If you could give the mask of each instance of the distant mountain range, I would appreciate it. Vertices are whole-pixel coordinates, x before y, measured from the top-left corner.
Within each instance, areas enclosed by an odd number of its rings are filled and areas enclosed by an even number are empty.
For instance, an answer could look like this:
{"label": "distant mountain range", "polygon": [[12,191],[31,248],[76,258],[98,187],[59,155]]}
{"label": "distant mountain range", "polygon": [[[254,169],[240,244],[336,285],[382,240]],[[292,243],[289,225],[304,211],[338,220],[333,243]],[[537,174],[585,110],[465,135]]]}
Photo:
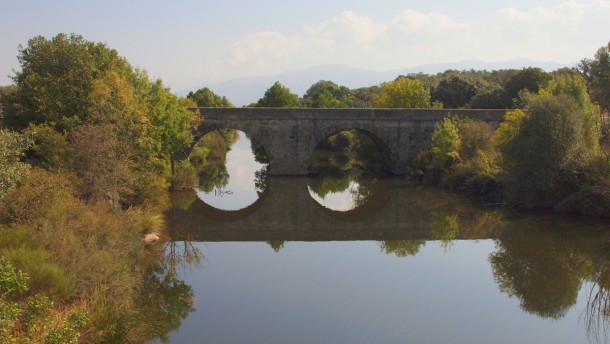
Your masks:
{"label": "distant mountain range", "polygon": [[301,97],[313,83],[322,80],[329,80],[341,85],[351,88],[367,87],[380,84],[381,82],[394,80],[397,76],[416,73],[436,74],[450,69],[459,70],[484,70],[519,69],[527,67],[538,67],[547,71],[551,71],[572,65],[568,65],[552,62],[542,62],[523,59],[500,62],[464,61],[449,63],[428,64],[410,68],[387,71],[378,71],[359,69],[337,64],[323,65],[300,70],[290,71],[275,75],[253,77],[233,79],[228,81],[197,86],[183,93],[194,91],[200,88],[207,87],[220,96],[225,96],[236,106],[240,107],[257,101],[263,96],[265,92],[274,82],[278,81]]}

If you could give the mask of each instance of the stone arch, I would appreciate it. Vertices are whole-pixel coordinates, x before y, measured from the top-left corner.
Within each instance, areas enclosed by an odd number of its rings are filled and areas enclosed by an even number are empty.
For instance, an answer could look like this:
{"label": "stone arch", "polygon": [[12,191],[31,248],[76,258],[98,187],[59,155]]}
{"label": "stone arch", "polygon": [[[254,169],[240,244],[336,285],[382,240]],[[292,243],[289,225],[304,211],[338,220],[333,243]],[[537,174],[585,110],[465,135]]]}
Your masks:
{"label": "stone arch", "polygon": [[379,151],[383,167],[383,171],[389,175],[393,175],[395,171],[395,168],[398,157],[396,153],[392,152],[389,144],[381,136],[374,129],[364,125],[354,123],[354,125],[345,125],[329,126],[317,131],[316,135],[314,137],[314,142],[313,147],[310,149],[307,161],[308,165],[311,158],[311,154],[316,147],[327,138],[340,132],[346,130],[357,130],[362,133],[370,139],[371,139]]}
{"label": "stone arch", "polygon": [[272,168],[271,163],[274,159],[272,150],[268,148],[273,146],[269,139],[272,136],[267,132],[261,132],[261,130],[252,130],[247,124],[242,121],[224,121],[226,122],[208,121],[204,121],[193,134],[193,140],[187,151],[186,149],[180,158],[187,159],[190,155],[193,148],[202,137],[215,130],[230,129],[238,130],[244,132],[253,141],[259,143],[262,147],[269,162],[268,171]]}

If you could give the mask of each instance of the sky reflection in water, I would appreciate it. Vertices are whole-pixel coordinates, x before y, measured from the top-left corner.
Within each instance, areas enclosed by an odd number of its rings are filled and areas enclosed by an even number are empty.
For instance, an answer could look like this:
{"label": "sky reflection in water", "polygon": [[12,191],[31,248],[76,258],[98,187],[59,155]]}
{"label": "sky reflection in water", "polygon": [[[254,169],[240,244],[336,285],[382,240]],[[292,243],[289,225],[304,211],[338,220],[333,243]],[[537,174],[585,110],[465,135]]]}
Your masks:
{"label": "sky reflection in water", "polygon": [[227,186],[220,188],[215,188],[210,192],[205,192],[200,188],[196,188],[197,197],[207,204],[217,209],[230,211],[242,209],[254,203],[259,197],[255,184],[255,172],[259,171],[267,165],[256,161],[252,152],[251,145],[251,141],[243,132],[239,131],[239,137],[228,152],[226,158],[226,167],[229,174],[229,180]]}

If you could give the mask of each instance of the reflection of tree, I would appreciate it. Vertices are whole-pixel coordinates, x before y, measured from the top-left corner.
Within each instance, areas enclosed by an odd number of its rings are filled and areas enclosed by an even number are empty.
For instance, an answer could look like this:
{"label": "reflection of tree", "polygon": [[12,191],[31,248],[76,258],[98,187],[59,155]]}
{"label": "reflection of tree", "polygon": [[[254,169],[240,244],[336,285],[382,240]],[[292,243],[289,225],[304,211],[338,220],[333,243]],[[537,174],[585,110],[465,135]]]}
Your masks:
{"label": "reflection of tree", "polygon": [[283,248],[285,241],[267,241],[267,242],[275,252],[279,252],[281,248]]}
{"label": "reflection of tree", "polygon": [[251,143],[251,148],[256,162],[260,163],[261,164],[269,164],[269,160],[262,144],[256,140],[251,138],[246,134],[249,139],[250,139]]}
{"label": "reflection of tree", "polygon": [[215,188],[222,189],[228,184],[230,176],[227,170],[225,161],[216,161],[203,165],[198,171],[199,182],[198,188],[207,193],[212,192]]}
{"label": "reflection of tree", "polygon": [[312,154],[309,169],[311,178],[309,183],[310,189],[322,198],[331,193],[339,193],[349,189],[354,207],[364,204],[369,197],[374,192],[378,177],[381,173],[381,158],[379,150],[373,141],[365,134],[357,130],[345,130],[330,136],[318,145]]}
{"label": "reflection of tree", "polygon": [[263,193],[266,188],[267,184],[267,178],[268,172],[269,160],[262,144],[256,140],[251,138],[246,133],[246,136],[250,139],[251,145],[251,149],[254,156],[255,161],[263,165],[259,170],[255,171],[254,179],[255,183],[255,190],[259,196]]}
{"label": "reflection of tree", "polygon": [[203,256],[197,247],[193,246],[191,242],[187,240],[181,241],[168,241],[158,260],[146,275],[144,280],[138,305],[140,310],[144,331],[149,337],[147,341],[157,339],[165,343],[169,342],[168,336],[170,332],[178,329],[182,321],[193,311],[194,295],[192,287],[179,278],[179,270],[194,266],[199,266],[203,260]]}
{"label": "reflection of tree", "polygon": [[194,267],[196,268],[200,267],[203,261],[203,255],[199,249],[195,246],[194,246],[190,240],[183,240],[181,241],[174,240],[166,242],[165,254],[163,260],[169,271],[175,274],[181,269],[186,269]]}
{"label": "reflection of tree", "polygon": [[490,255],[489,259],[492,266],[495,279],[501,291],[506,293],[510,296],[516,296],[520,299],[523,310],[542,317],[558,319],[565,315],[568,309],[575,304],[577,295],[580,288],[580,279],[578,267],[582,265],[581,258],[564,245],[569,242],[547,234],[542,236],[531,227],[527,234],[514,230],[507,230],[497,242],[498,251]]}
{"label": "reflection of tree", "polygon": [[223,129],[210,132],[202,137],[193,149],[189,159],[195,168],[199,179],[199,187],[205,192],[210,192],[216,188],[222,188],[228,184],[229,174],[226,168],[226,157],[232,146],[239,138],[239,131],[231,129]]}
{"label": "reflection of tree", "polygon": [[197,199],[196,193],[191,189],[189,190],[184,190],[176,191],[171,193],[171,199],[172,207],[180,209],[183,211],[187,211]]}
{"label": "reflection of tree", "polygon": [[387,240],[385,241],[381,241],[380,244],[381,251],[387,254],[394,254],[398,257],[414,256],[418,253],[421,247],[425,246],[426,240]]}
{"label": "reflection of tree", "polygon": [[256,191],[259,196],[263,193],[267,186],[267,166],[263,166],[260,170],[256,171],[255,172],[255,178],[254,182]]}
{"label": "reflection of tree", "polygon": [[597,259],[593,262],[596,262],[593,275],[590,279],[591,281],[587,296],[587,307],[584,316],[588,336],[590,340],[600,342],[606,342],[609,336],[610,324],[610,251],[609,247],[604,247],[601,259]]}
{"label": "reflection of tree", "polygon": [[433,240],[440,240],[442,246],[446,249],[450,247],[453,241],[456,237],[459,231],[459,219],[457,214],[447,214],[440,212],[432,212],[432,220],[430,224],[430,233]]}
{"label": "reflection of tree", "polygon": [[155,333],[149,340],[158,339],[165,343],[169,342],[168,334],[180,327],[181,321],[187,317],[189,313],[193,311],[194,294],[191,286],[178,278],[177,274],[173,273],[160,263],[155,266],[146,276],[143,285],[141,299],[139,304],[141,310],[140,314],[145,318],[143,320],[150,329],[150,333]]}

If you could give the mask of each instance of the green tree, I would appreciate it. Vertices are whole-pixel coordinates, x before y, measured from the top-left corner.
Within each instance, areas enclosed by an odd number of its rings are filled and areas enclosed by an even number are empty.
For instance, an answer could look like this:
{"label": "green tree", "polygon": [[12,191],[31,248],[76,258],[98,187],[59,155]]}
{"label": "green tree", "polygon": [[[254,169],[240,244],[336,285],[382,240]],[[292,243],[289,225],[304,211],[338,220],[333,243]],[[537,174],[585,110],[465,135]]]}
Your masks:
{"label": "green tree", "polygon": [[540,89],[545,87],[552,78],[550,74],[539,68],[529,67],[518,71],[509,78],[504,86],[506,95],[507,107],[511,105],[511,102],[515,102],[515,100],[519,98],[520,92],[526,91],[530,93],[537,93]]}
{"label": "green tree", "polygon": [[460,159],[459,151],[462,143],[458,128],[458,119],[453,117],[446,117],[443,121],[436,124],[432,137],[432,168],[440,170],[445,170],[449,168]]}
{"label": "green tree", "polygon": [[4,116],[6,104],[6,100],[5,100],[10,94],[14,92],[16,88],[13,84],[9,86],[0,86],[0,128],[4,128]]}
{"label": "green tree", "polygon": [[280,107],[287,108],[294,107],[292,108],[300,107],[300,103],[299,98],[296,94],[291,93],[289,89],[281,84],[279,81],[276,81],[265,93],[263,97],[256,103],[256,107]]}
{"label": "green tree", "polygon": [[35,37],[28,41],[28,46],[24,48],[20,46],[18,58],[22,69],[13,78],[17,89],[7,97],[5,121],[8,126],[15,129],[23,129],[30,124],[53,123],[57,129],[68,129],[84,121],[88,116],[88,101],[93,85],[93,80],[108,70],[113,69],[126,73],[131,69],[126,61],[118,56],[117,52],[107,48],[104,44],[88,42],[81,35],[73,35],[59,34],[50,40],[40,36]]}
{"label": "green tree", "polygon": [[457,74],[454,74],[441,80],[439,84],[434,88],[431,94],[432,100],[443,103],[445,108],[461,108],[465,107],[476,93],[475,85],[464,77]]}
{"label": "green tree", "polygon": [[582,76],[575,74],[568,74],[562,73],[553,77],[545,88],[540,90],[539,94],[549,94],[557,96],[562,95],[567,95],[576,101],[583,117],[583,130],[586,137],[586,146],[590,148],[595,153],[599,148],[599,142],[601,134],[600,111],[599,107],[592,102],[587,89],[586,81]]}
{"label": "green tree", "polygon": [[350,89],[344,86],[340,86],[331,81],[320,80],[314,84],[308,89],[303,97],[303,103],[305,107],[318,108],[343,108],[350,107],[351,103],[351,93]]}
{"label": "green tree", "polygon": [[601,108],[604,113],[610,113],[610,41],[607,46],[600,47],[596,53],[594,59],[583,59],[577,68],[587,80],[591,97]]}
{"label": "green tree", "polygon": [[222,97],[216,94],[208,88],[205,87],[194,92],[190,91],[186,97],[195,101],[198,107],[215,107],[230,108],[235,106],[225,97],[223,95]]}
{"label": "green tree", "polygon": [[378,86],[373,86],[369,87],[365,87],[351,90],[351,107],[356,108],[370,108],[374,106],[374,99],[379,96],[381,92],[381,88]]}
{"label": "green tree", "polygon": [[499,84],[495,83],[489,83],[484,87],[480,87],[475,95],[471,98],[471,102],[469,107],[473,109],[501,109],[506,107],[505,94],[504,89]]}
{"label": "green tree", "polygon": [[592,155],[591,148],[586,146],[587,136],[584,130],[584,117],[578,104],[574,99],[566,95],[541,95],[533,98],[528,106],[525,117],[516,119],[516,123],[520,123],[518,130],[514,135],[511,130],[507,130],[506,138],[513,137],[507,142],[502,144],[503,165],[506,173],[507,195],[511,202],[529,208],[552,207],[579,189],[577,177],[589,162]]}
{"label": "green tree", "polygon": [[163,161],[171,162],[171,167],[173,172],[173,157],[176,153],[184,151],[192,143],[193,139],[192,131],[201,121],[198,111],[189,110],[196,105],[193,100],[186,98],[180,98],[171,93],[169,89],[164,87],[161,80],[158,80],[152,84],[151,91],[148,97],[149,101],[148,116],[150,121],[149,131],[146,135],[156,144],[157,150],[157,157]]}
{"label": "green tree", "polygon": [[381,93],[375,98],[373,103],[375,107],[390,108],[429,108],[431,107],[430,103],[431,97],[429,88],[425,87],[421,81],[412,79],[405,77],[398,77],[395,81],[382,83],[381,88]]}

